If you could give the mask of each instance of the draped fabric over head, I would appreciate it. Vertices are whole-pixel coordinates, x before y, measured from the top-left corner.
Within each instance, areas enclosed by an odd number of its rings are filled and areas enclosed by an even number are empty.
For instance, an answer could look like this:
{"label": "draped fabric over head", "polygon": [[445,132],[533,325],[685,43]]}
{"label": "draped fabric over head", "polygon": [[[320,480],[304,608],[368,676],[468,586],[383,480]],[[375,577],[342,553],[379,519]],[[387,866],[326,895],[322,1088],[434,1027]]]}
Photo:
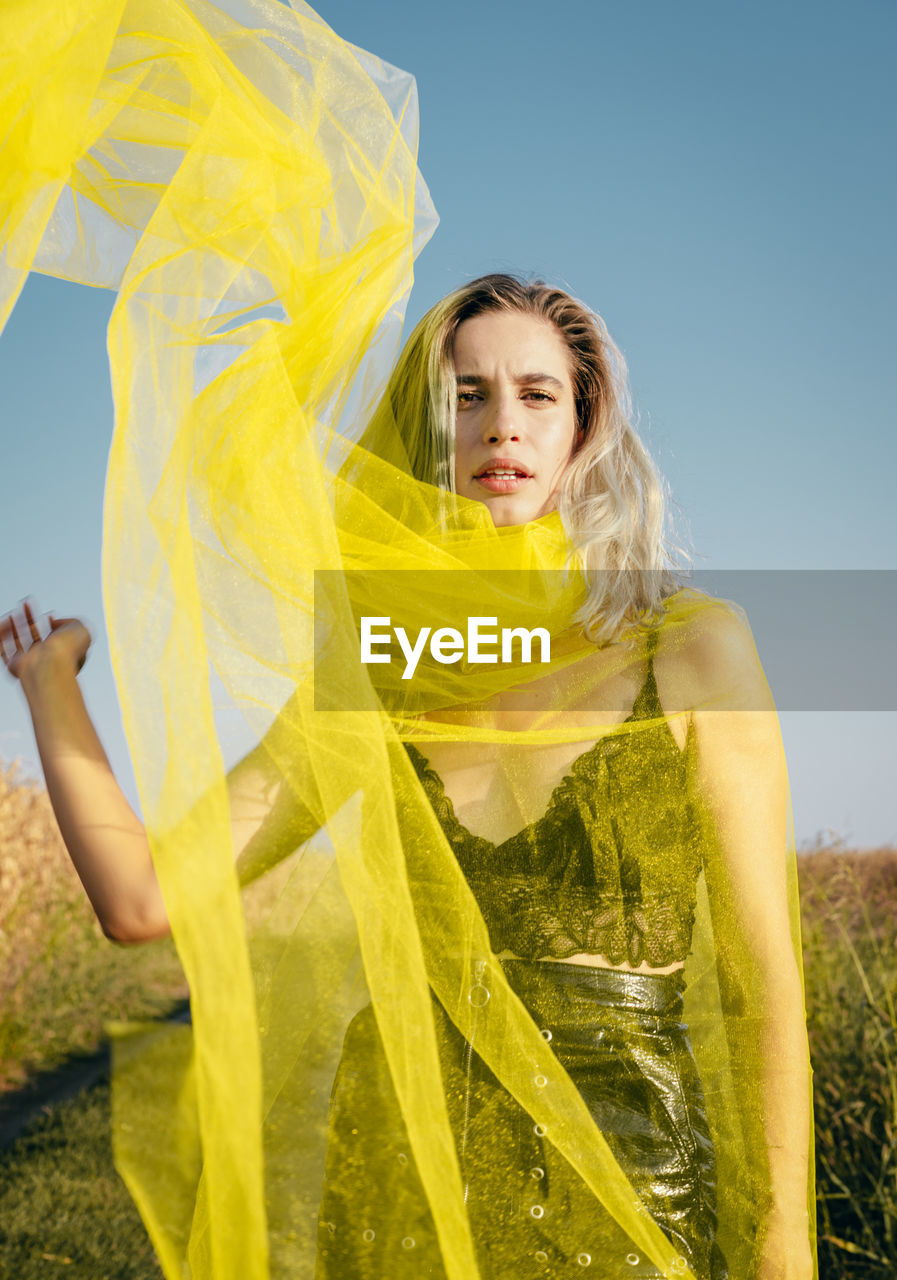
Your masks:
{"label": "draped fabric over head", "polygon": [[[511,831],[540,816],[560,767],[593,743],[657,731],[657,719],[626,719],[643,667],[647,623],[627,643],[596,650],[570,620],[585,598],[557,515],[520,528],[494,529],[484,506],[440,493],[411,477],[399,438],[356,444],[393,363],[415,257],[436,219],[416,162],[417,98],[413,79],[339,39],[301,0],[13,0],[3,5],[0,88],[3,121],[0,313],[5,320],[30,269],[119,291],[108,334],[116,418],[107,479],[104,567],[107,620],[118,690],[154,858],[191,995],[192,1026],[122,1028],[115,1057],[116,1159],[145,1219],[166,1276],[244,1280],[312,1276],[331,1084],[349,1021],[370,1000],[447,1276],[459,1280],[486,1274],[469,1225],[458,1153],[449,1123],[432,996],[566,1162],[623,1241],[671,1276],[692,1274],[640,1202],[576,1090],[501,972],[484,920],[402,741],[458,743],[492,780],[493,820]],[[744,945],[725,892],[714,893],[714,840],[706,835],[685,1001],[719,1158],[719,1229],[735,1277],[746,1276],[767,1170],[756,1105],[764,1016],[762,983],[746,985],[737,1014],[721,1006],[719,947]],[[416,630],[458,625],[474,614],[552,633],[550,664],[422,662],[414,680],[402,682],[400,665],[362,665],[357,618],[368,613]],[[257,831],[235,866],[227,773],[239,757],[268,780]],[[658,654],[674,654],[726,608],[686,589],[671,597],[658,631]],[[485,972],[491,997],[483,1008],[468,997]],[[737,707],[741,690],[715,684],[714,698]],[[798,941],[793,857],[788,868],[792,927]],[[392,1205],[397,1230],[410,1206]]]}

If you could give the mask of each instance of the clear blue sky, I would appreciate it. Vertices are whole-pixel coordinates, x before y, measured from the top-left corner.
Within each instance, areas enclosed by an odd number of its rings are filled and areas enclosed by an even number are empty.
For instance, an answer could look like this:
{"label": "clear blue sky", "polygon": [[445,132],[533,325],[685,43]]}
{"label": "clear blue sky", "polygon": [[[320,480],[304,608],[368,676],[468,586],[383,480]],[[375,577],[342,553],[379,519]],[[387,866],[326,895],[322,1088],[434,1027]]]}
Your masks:
{"label": "clear blue sky", "polygon": [[[897,569],[893,490],[897,464],[895,437],[895,93],[893,72],[897,11],[891,0],[793,0],[789,3],[721,4],[716,0],[536,3],[459,0],[448,6],[409,0],[322,0],[318,11],[340,34],[417,76],[421,109],[421,165],[443,222],[419,262],[410,320],[457,283],[491,269],[533,270],[568,286],[602,313],[627,357],[643,431],[672,487],[699,566],[707,568]],[[127,779],[126,756],[104,643],[100,586],[102,491],[112,418],[104,334],[113,296],[32,275],[0,342],[0,491],[5,553],[0,568],[0,608],[32,592],[40,607],[87,617],[98,639],[81,681],[113,761]],[[798,839],[829,829],[861,845],[897,840],[893,793],[895,713],[784,713]],[[0,687],[0,756],[36,759],[18,689],[7,680]]]}

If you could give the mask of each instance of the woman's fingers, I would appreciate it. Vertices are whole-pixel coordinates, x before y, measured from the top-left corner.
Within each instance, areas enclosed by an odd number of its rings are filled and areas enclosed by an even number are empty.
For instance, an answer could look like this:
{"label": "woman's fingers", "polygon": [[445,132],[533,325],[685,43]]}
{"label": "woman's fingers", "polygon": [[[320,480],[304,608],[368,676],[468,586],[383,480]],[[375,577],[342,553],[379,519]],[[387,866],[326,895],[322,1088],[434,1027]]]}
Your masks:
{"label": "woman's fingers", "polygon": [[[65,654],[71,659],[77,674],[83,666],[91,640],[89,633],[78,618],[57,619],[50,614],[46,623],[39,622],[30,600],[25,600],[22,605],[0,618],[0,658],[12,676],[20,678],[25,668],[43,661],[47,644],[52,639],[50,646],[55,660]],[[55,633],[67,628],[65,636],[56,638]]]}
{"label": "woman's fingers", "polygon": [[0,655],[4,664],[12,675],[16,676],[19,662],[24,650],[19,632],[13,614],[8,614],[0,623]]}
{"label": "woman's fingers", "polygon": [[16,654],[22,652],[22,646],[18,631],[16,627],[13,614],[9,614],[0,621],[0,651],[2,651],[3,660],[8,664]]}
{"label": "woman's fingers", "polygon": [[18,608],[11,610],[0,619],[0,636],[8,640],[22,649],[22,640],[28,638],[29,642],[40,641],[41,636],[30,600],[26,598]]}
{"label": "woman's fingers", "polygon": [[8,640],[12,645],[14,649],[21,647],[17,629],[15,625],[14,616],[10,614],[3,619],[2,626],[2,634],[5,642]]}
{"label": "woman's fingers", "polygon": [[23,606],[23,610],[26,623],[30,631],[32,642],[39,642],[42,638],[38,629],[31,607],[30,602],[26,599]]}

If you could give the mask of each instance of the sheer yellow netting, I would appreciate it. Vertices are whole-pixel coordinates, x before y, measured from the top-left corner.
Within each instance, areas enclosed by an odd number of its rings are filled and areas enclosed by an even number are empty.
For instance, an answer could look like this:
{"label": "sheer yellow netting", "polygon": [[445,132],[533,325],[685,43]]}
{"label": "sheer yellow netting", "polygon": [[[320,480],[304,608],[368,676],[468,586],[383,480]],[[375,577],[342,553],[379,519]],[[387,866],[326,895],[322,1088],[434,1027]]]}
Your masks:
{"label": "sheer yellow netting", "polygon": [[[124,719],[159,877],[192,997],[192,1026],[123,1028],[115,1058],[116,1155],[169,1277],[312,1276],[333,1077],[353,1018],[371,1002],[419,1183],[383,1210],[390,1221],[341,1223],[382,1242],[381,1275],[506,1275],[478,1243],[467,1214],[465,1176],[450,1116],[437,1012],[443,1010],[578,1181],[590,1212],[559,1221],[554,1243],[571,1265],[610,1276],[612,1259],[576,1247],[601,1218],[603,1248],[654,1262],[666,1277],[693,1273],[636,1195],[586,1105],[504,976],[481,913],[402,740],[460,752],[444,779],[482,779],[480,825],[494,840],[537,820],[571,761],[597,741],[657,733],[658,717],[626,718],[645,673],[645,627],[628,643],[597,651],[570,622],[585,589],[565,568],[569,545],[556,515],[518,529],[494,529],[484,508],[414,481],[397,438],[363,450],[357,442],[393,362],[415,254],[436,223],[417,165],[414,80],[342,41],[307,6],[262,0],[16,0],[3,6],[0,76],[4,137],[0,316],[7,317],[29,269],[119,290],[108,338],[117,419],[106,488],[105,567],[107,621]],[[725,840],[698,791],[693,806],[707,811],[685,1001],[717,1153],[720,1234],[733,1277],[746,1277],[771,1179],[763,1113],[771,1074],[791,1068],[775,1051],[769,975],[743,917]],[[409,683],[400,667],[360,663],[358,617],[385,616],[411,634],[481,616],[552,633],[551,663],[442,664],[425,657]],[[769,715],[762,673],[733,610],[683,590],[669,600],[655,659],[668,670],[721,628],[747,657],[735,679],[731,660],[705,681],[701,698],[668,674],[666,713],[716,706],[722,714]],[[431,1216],[437,1253],[415,1263],[409,1220],[421,1221],[421,1195]],[[793,856],[786,861],[783,814],[780,871],[787,884],[792,943],[798,947]],[[371,1073],[370,1111],[382,1107]]]}

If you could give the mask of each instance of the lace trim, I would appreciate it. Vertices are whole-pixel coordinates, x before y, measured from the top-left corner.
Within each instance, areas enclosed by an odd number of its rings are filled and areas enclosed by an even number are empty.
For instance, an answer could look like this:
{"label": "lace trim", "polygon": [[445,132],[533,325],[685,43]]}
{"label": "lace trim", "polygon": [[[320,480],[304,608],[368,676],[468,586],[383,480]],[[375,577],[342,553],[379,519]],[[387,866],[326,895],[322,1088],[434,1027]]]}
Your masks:
{"label": "lace trim", "polygon": [[628,963],[635,967],[644,962],[656,968],[687,959],[694,922],[695,898],[684,899],[665,894],[636,901],[586,888],[569,890],[548,882],[545,877],[472,875],[467,878],[483,913],[494,952],[509,950],[527,960],[545,957],[564,959],[579,953],[602,955],[613,964]]}
{"label": "lace trim", "polygon": [[554,818],[555,812],[580,781],[579,774],[592,774],[588,781],[593,781],[600,767],[596,758],[612,755],[624,745],[621,741],[604,737],[573,761],[569,772],[557,784],[548,799],[545,812],[538,818],[511,836],[497,843],[471,832],[457,818],[452,801],[445,791],[442,778],[412,743],[405,744],[438,819],[453,846],[461,845],[484,852],[498,850],[527,839],[534,830]]}
{"label": "lace trim", "polygon": [[[499,844],[472,833],[460,823],[439,774],[412,744],[405,744],[435,813],[481,908],[494,952],[509,950],[527,960],[546,956],[561,960],[578,953],[603,955],[613,964],[664,966],[685,960],[690,950],[695,910],[694,887],[700,867],[696,857],[683,869],[688,885],[668,885],[662,894],[626,893],[629,854],[619,858],[624,892],[602,890],[594,885],[569,883],[585,848],[592,857],[589,818],[608,757],[625,748],[625,739],[605,737],[573,761],[569,771],[554,788],[542,816]],[[584,826],[574,830],[571,820],[578,817]],[[682,755],[670,734],[677,762]],[[548,827],[542,839],[537,838],[538,829]],[[517,866],[507,865],[516,855]]]}

